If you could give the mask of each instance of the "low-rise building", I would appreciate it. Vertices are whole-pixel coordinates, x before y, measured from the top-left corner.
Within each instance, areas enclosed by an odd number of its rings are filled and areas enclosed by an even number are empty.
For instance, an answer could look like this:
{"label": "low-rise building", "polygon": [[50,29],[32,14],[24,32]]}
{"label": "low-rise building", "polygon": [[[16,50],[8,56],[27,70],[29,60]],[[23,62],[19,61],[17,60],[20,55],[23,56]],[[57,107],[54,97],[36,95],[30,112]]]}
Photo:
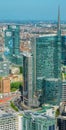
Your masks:
{"label": "low-rise building", "polygon": [[9,62],[7,61],[1,61],[0,64],[0,77],[4,77],[3,76],[5,77],[9,75]]}
{"label": "low-rise building", "polygon": [[27,129],[32,130],[57,130],[56,119],[54,115],[54,112],[52,107],[50,107],[50,108],[46,106],[45,108],[44,106],[44,108],[40,110],[40,109],[36,111],[34,109],[33,111],[31,110],[32,111],[28,110],[24,112],[23,120],[23,124],[22,129],[25,130],[29,130]]}
{"label": "low-rise building", "polygon": [[0,81],[0,92],[3,93],[9,93],[10,91],[10,80],[7,76],[6,78],[2,78]]}
{"label": "low-rise building", "polygon": [[7,113],[4,111],[0,110],[0,130],[24,130],[22,128],[23,124],[22,120],[23,116],[23,112],[17,112],[15,113],[16,112],[12,113],[12,110],[10,113],[8,109],[8,113]]}
{"label": "low-rise building", "polygon": [[13,114],[5,113],[1,111],[0,112],[0,130],[18,130],[18,119],[16,114]]}

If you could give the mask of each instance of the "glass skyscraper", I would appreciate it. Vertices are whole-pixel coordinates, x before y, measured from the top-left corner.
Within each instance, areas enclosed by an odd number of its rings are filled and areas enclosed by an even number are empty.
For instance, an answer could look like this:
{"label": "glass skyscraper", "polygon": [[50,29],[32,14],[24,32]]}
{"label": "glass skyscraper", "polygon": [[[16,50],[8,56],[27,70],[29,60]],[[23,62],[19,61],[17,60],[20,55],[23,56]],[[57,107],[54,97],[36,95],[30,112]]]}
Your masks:
{"label": "glass skyscraper", "polygon": [[[57,104],[59,103],[61,86],[61,40],[57,35],[53,36],[55,35],[48,35],[41,37],[37,38],[33,41],[32,42],[32,52],[34,60],[34,67],[36,68],[35,71],[35,76],[36,78],[34,79],[36,83],[35,89],[33,90],[37,93],[36,94],[41,101],[40,97],[42,98],[43,102],[51,103],[53,104]],[[44,90],[44,94],[43,92]]]}
{"label": "glass skyscraper", "polygon": [[20,30],[18,25],[8,25],[8,27],[5,31],[5,52],[4,53],[7,58],[8,59],[12,62],[10,63],[14,63],[18,65],[22,65],[22,56],[20,54],[20,34],[19,36]]}
{"label": "glass skyscraper", "polygon": [[[31,52],[32,58],[32,70],[29,69],[31,68],[27,61],[25,62],[23,59],[23,67],[26,64],[26,68],[24,68],[25,75],[24,76],[24,82],[27,81],[27,83],[28,84],[24,84],[24,87],[25,88],[27,88],[26,91],[26,93],[30,94],[29,93],[30,89],[31,91],[32,97],[29,99],[31,100],[33,105],[41,105],[43,103],[47,103],[56,105],[60,105],[59,104],[61,100],[62,88],[61,71],[61,65],[62,63],[66,63],[65,60],[66,62],[65,52],[66,54],[65,47],[66,47],[65,42],[65,36],[63,36],[61,35],[60,20],[60,12],[58,9],[58,24],[57,33],[56,35],[52,34],[42,36],[37,38],[33,38],[31,41],[32,53]],[[32,71],[31,79],[32,85],[28,83],[29,82],[28,78],[27,78],[29,74],[29,70]],[[28,102],[29,100],[27,96],[27,105],[29,105]],[[26,98],[26,97],[24,94],[23,96]],[[24,59],[24,55],[23,58]],[[27,70],[27,74],[26,72]],[[25,90],[25,89],[24,90],[25,93]],[[39,104],[38,102],[39,100]]]}

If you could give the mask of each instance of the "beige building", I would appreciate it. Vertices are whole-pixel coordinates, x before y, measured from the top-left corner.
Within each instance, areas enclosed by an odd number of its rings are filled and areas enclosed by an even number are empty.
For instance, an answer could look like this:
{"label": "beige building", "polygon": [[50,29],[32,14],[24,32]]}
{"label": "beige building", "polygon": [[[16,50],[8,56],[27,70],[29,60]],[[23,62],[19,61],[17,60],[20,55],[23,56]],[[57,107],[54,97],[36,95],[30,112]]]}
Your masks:
{"label": "beige building", "polygon": [[10,79],[8,78],[2,78],[0,81],[0,93],[9,93],[10,91]]}

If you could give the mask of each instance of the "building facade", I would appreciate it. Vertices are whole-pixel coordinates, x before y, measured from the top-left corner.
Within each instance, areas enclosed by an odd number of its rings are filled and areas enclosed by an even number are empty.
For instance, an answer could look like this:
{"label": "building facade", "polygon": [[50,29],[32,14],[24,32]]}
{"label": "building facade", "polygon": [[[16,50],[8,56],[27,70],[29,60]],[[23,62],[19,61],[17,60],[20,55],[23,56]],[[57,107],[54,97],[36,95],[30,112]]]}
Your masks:
{"label": "building facade", "polygon": [[0,130],[18,130],[18,119],[16,114],[7,114],[3,113],[1,114],[0,115]]}
{"label": "building facade", "polygon": [[4,60],[3,60],[1,61],[0,62],[0,77],[4,77],[2,76],[7,77],[9,74],[9,62]]}
{"label": "building facade", "polygon": [[10,91],[10,79],[6,77],[7,78],[2,78],[0,81],[0,93],[9,93]]}
{"label": "building facade", "polygon": [[[61,79],[61,41],[60,41],[61,39],[58,40],[58,36],[54,36],[50,35],[48,36],[36,38],[36,40],[33,44],[33,45],[35,44],[35,49],[34,46],[33,47],[34,49],[31,50],[36,50],[36,55],[33,57],[35,58],[34,62],[35,61],[34,65],[36,65],[36,80],[35,78],[36,82],[36,87],[35,87],[38,93],[38,96],[42,94],[43,90],[44,90],[45,93],[44,93],[46,96],[45,103],[47,99],[49,103],[51,103],[51,102],[53,98],[52,96],[51,101],[49,100],[51,99],[48,99],[47,95],[46,95],[48,91],[48,86],[45,86],[44,81],[44,80],[46,81],[46,85],[48,85],[47,81],[48,83],[47,78],[49,81],[49,86],[50,84],[49,88],[51,92],[51,96],[54,90],[54,92],[53,97],[54,95],[54,101],[56,97],[56,99],[58,99],[56,103],[59,103],[60,96],[60,92],[59,91],[61,87],[60,83]],[[32,52],[33,54],[34,55],[34,51]],[[54,94],[58,93],[57,94],[57,95]],[[50,94],[49,92],[48,94]],[[57,80],[57,83],[56,82]],[[50,85],[51,84],[53,85]],[[57,85],[57,88],[56,86]]]}
{"label": "building facade", "polygon": [[12,61],[10,62],[18,65],[22,65],[22,56],[20,54],[20,30],[18,25],[8,25],[8,29],[5,30],[5,50],[4,55],[9,59],[7,60]]}
{"label": "building facade", "polygon": [[[28,94],[29,94],[30,88],[31,90],[32,97],[30,97],[29,100],[27,96],[27,99],[25,95],[22,96],[24,97],[28,100],[27,102],[30,100],[32,99],[32,104],[36,105],[35,100],[39,101],[39,103],[37,101],[37,104],[48,103],[50,104],[59,105],[59,104],[62,100],[63,91],[61,74],[62,74],[61,68],[62,64],[66,65],[66,36],[61,35],[60,20],[60,12],[58,9],[58,19],[57,34],[51,34],[40,36],[37,38],[35,38],[31,39],[31,49],[32,61],[30,61],[32,65],[31,73],[31,75],[32,73],[30,82],[28,79],[30,67],[29,60],[27,61],[23,60],[24,72],[24,84],[23,95],[26,92]],[[25,59],[27,59],[27,56],[25,56]],[[31,82],[33,84],[28,84]],[[24,59],[24,55],[23,54],[23,59]],[[25,87],[26,89],[26,91],[25,92]],[[29,104],[29,103],[26,104],[30,105]],[[25,83],[26,80],[26,85]]]}
{"label": "building facade", "polygon": [[25,112],[24,116],[23,117],[23,128],[21,129],[25,130],[29,130],[27,129],[32,130],[56,130],[56,119],[52,118],[54,117],[48,117],[50,116],[43,115],[36,113],[29,112]]}
{"label": "building facade", "polygon": [[[23,76],[25,77],[24,82],[23,95],[23,100],[25,104],[30,106],[31,104],[32,106],[33,94],[33,89],[34,85],[32,84],[34,84],[33,79],[33,58],[31,54],[30,55],[28,54],[24,55],[23,53]],[[26,71],[25,72],[25,70],[26,70]]]}
{"label": "building facade", "polygon": [[[58,36],[48,35],[50,36],[46,35],[47,36],[37,38],[32,40],[32,65],[33,67],[32,72],[33,70],[31,77],[32,77],[33,85],[32,83],[33,88],[31,94],[32,92],[32,98],[37,97],[38,97],[39,100],[41,100],[40,97],[43,98],[41,97],[45,98],[44,97],[45,94],[46,96],[45,100],[43,99],[42,100],[46,102],[46,99],[50,104],[52,100],[52,102],[53,104],[55,99],[55,104],[58,104],[59,103],[61,86],[61,43],[60,39],[61,41],[60,37],[58,41]],[[29,72],[30,67],[30,66],[26,60],[26,63],[24,61],[23,62],[25,67],[25,65],[26,64],[26,68],[25,69],[24,67],[25,74],[24,77],[25,82],[27,80],[26,84],[24,84],[24,87],[28,88],[27,89],[27,93],[29,93],[28,87],[29,88],[31,88],[31,84],[29,87],[28,83],[29,81],[27,77],[27,72],[28,72]],[[48,79],[49,81],[49,89],[51,92],[51,96],[53,93],[52,99],[51,97],[51,101],[48,97],[49,97],[49,94],[47,98],[47,93],[50,94],[48,90]],[[45,87],[44,80],[46,81],[46,85]],[[28,71],[26,72],[26,69]],[[28,70],[27,67],[28,68],[29,68]],[[43,92],[44,90],[44,94]],[[54,95],[54,99],[53,97]]]}
{"label": "building facade", "polygon": [[59,118],[57,120],[58,130],[66,130],[66,115],[64,116],[57,117]]}
{"label": "building facade", "polygon": [[[32,96],[32,100],[33,98],[32,104],[35,100],[34,97],[37,97],[37,100],[41,101],[40,102],[40,104],[47,102],[51,104],[59,105],[58,104],[60,103],[61,93],[62,89],[61,91],[61,60],[62,50],[61,37],[60,22],[60,18],[59,13],[60,13],[58,10],[58,27],[57,34],[55,35],[45,35],[45,36],[32,39],[31,43],[32,55],[32,63],[33,69],[30,71],[34,71],[33,72],[31,76],[33,78],[29,81],[28,79],[29,74],[27,75],[27,73],[28,72],[29,73],[29,69],[30,68],[29,62],[26,61],[27,62],[23,61],[24,65],[25,66],[26,63],[26,67],[26,68],[25,67],[24,69],[25,74],[24,77],[24,81],[27,81],[25,85],[24,83],[24,88],[27,88],[26,90],[26,91],[28,94],[30,89],[27,89],[30,88],[34,88],[31,90]],[[30,84],[29,86],[29,82],[30,82],[31,81],[32,82],[33,80],[33,84],[32,85]],[[51,95],[50,97],[50,93],[51,91]],[[26,70],[28,71],[26,72]],[[29,99],[31,99],[30,97]],[[26,69],[27,68],[28,68],[28,69]]]}
{"label": "building facade", "polygon": [[66,102],[66,80],[63,80],[62,83],[62,102]]}

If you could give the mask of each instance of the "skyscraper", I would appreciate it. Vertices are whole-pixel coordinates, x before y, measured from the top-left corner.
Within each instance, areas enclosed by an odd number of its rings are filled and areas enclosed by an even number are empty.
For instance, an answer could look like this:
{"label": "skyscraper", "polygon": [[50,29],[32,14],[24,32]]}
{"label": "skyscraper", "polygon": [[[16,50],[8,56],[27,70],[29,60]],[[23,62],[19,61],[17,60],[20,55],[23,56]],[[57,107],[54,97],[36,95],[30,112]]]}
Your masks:
{"label": "skyscraper", "polygon": [[[31,54],[26,54],[24,55],[23,53],[23,70],[24,82],[23,95],[23,100],[26,105],[28,105],[32,104],[32,100],[33,96],[32,91],[33,93],[33,85],[34,87],[33,82],[33,60],[32,62],[33,58]],[[25,70],[26,70],[26,71],[25,72]]]}
{"label": "skyscraper", "polygon": [[5,30],[5,52],[4,53],[7,58],[13,63],[17,64],[18,65],[22,65],[22,56],[20,56],[20,37],[19,32],[20,34],[19,26],[17,25],[8,25],[8,29]]}
{"label": "skyscraper", "polygon": [[[61,89],[61,37],[60,20],[60,11],[58,8],[58,27],[57,34],[55,35],[51,34],[42,36],[42,37],[35,38],[31,40],[32,52],[32,60],[30,62],[33,62],[32,63],[32,67],[31,71],[32,73],[31,78],[32,76],[31,81],[30,79],[29,81],[27,76],[29,76],[30,64],[28,64],[26,63],[29,63],[29,61],[29,60],[25,62],[23,59],[24,66],[27,68],[24,68],[24,73],[25,73],[24,77],[24,81],[27,81],[25,85],[24,83],[24,89],[25,87],[26,89],[27,87],[26,92],[26,93],[30,93],[29,92],[31,89],[32,99],[32,104],[34,105],[39,104],[39,105],[43,103],[48,103],[52,104],[57,105],[60,103]],[[30,98],[31,101],[31,99],[30,97],[29,100],[27,96],[27,105],[28,103]],[[29,86],[29,82],[32,82],[32,86],[31,83]],[[24,93],[24,95],[26,99],[26,97]],[[25,94],[25,89],[24,90],[24,92]],[[24,55],[23,58],[24,60]],[[39,101],[40,103],[37,102]],[[26,66],[24,65],[26,64]],[[26,57],[25,58],[26,60]]]}

